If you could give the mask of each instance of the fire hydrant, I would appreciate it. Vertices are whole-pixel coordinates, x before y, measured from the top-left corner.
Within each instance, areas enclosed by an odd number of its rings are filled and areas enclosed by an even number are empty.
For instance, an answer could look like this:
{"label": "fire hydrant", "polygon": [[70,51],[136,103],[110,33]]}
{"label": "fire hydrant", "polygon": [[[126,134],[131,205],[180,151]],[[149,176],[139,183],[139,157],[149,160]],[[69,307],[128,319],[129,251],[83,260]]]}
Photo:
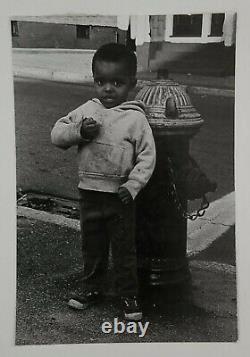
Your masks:
{"label": "fire hydrant", "polygon": [[[189,97],[184,88],[171,80],[166,79],[148,81],[138,93],[136,99],[142,100],[146,107],[146,115],[153,132],[156,144],[157,161],[155,171],[148,184],[138,198],[137,213],[138,221],[137,244],[139,276],[142,282],[147,286],[163,287],[182,283],[190,280],[190,272],[186,253],[187,245],[187,205],[188,199],[203,197],[205,193],[215,190],[216,184],[212,183],[200,169],[194,160],[189,156],[189,144],[191,137],[198,132],[203,123],[201,116],[192,105]],[[191,220],[203,214],[207,204],[206,202],[197,215],[190,215]]]}

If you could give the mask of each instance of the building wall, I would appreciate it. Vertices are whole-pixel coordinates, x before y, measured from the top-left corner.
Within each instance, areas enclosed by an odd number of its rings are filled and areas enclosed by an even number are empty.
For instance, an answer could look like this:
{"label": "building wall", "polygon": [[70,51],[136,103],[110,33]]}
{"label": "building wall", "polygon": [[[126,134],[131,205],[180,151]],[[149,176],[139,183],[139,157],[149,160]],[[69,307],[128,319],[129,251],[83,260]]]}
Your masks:
{"label": "building wall", "polygon": [[[160,68],[165,68],[173,72],[178,72],[208,74],[227,73],[234,74],[234,65],[235,47],[231,43],[235,43],[236,14],[232,13],[226,13],[222,37],[210,37],[211,19],[211,14],[203,14],[202,32],[200,37],[178,37],[173,36],[173,15],[155,15],[150,17],[151,33],[151,42],[137,47],[138,67],[139,71],[145,71],[149,70],[156,71]],[[12,18],[17,21],[18,29],[18,36],[12,36],[13,48],[55,48],[78,49],[96,49],[103,44],[110,42],[126,43],[126,31],[117,29],[116,16],[88,16],[82,17],[80,16],[67,17],[25,18]],[[76,25],[87,25],[91,24],[90,35],[90,39],[77,38]]]}
{"label": "building wall", "polygon": [[152,15],[150,19],[151,37],[151,41],[164,41],[165,39],[166,21],[166,15]]}
{"label": "building wall", "polygon": [[119,30],[115,27],[101,26],[90,26],[90,38],[88,39],[77,38],[76,31],[76,25],[72,24],[49,23],[25,21],[17,21],[18,31],[18,36],[12,36],[12,46],[15,48],[65,48],[72,49],[76,48],[83,49],[96,49],[105,43],[112,42],[117,42],[117,35],[120,43],[125,43],[125,31]]}
{"label": "building wall", "polygon": [[204,13],[202,17],[201,32],[200,36],[192,37],[187,35],[184,37],[174,35],[173,26],[174,14],[164,15],[154,15],[150,17],[151,37],[151,42],[137,47],[138,63],[141,71],[156,71],[159,69],[166,69],[170,72],[190,73],[194,74],[213,75],[234,75],[235,67],[235,47],[236,17],[236,13],[226,13],[222,30],[222,34],[218,35],[212,35],[212,14]]}
{"label": "building wall", "polygon": [[119,30],[117,28],[113,27],[109,27],[93,26],[90,31],[90,39],[81,39],[77,38],[75,41],[75,48],[83,49],[84,48],[92,49],[96,49],[100,47],[102,45],[106,43],[113,42],[117,42],[118,39],[120,43],[125,43],[125,31]]}
{"label": "building wall", "polygon": [[179,44],[166,42],[158,43],[150,44],[155,48],[151,52],[151,56],[149,62],[149,70],[156,71],[159,69],[166,69],[171,73],[185,73],[217,76],[234,75],[235,69],[235,46],[225,47],[223,43],[196,44],[198,43]]}
{"label": "building wall", "polygon": [[80,25],[85,24],[83,25],[103,26],[116,27],[117,25],[117,16],[94,15],[75,15],[69,16],[55,15],[52,15],[48,16],[15,16],[11,17],[11,20],[14,20],[22,22],[24,21],[27,22],[43,23],[66,24],[71,24],[76,25],[76,24]]}

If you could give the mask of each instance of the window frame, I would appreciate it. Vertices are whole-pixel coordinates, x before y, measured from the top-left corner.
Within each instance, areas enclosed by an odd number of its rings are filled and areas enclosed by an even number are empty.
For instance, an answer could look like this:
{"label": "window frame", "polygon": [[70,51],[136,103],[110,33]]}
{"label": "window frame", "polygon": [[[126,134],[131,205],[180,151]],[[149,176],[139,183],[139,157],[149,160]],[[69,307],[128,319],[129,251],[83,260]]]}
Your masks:
{"label": "window frame", "polygon": [[11,31],[12,37],[18,37],[19,35],[18,21],[15,20],[11,20]]}
{"label": "window frame", "polygon": [[[203,12],[205,13],[202,13],[203,17],[202,26],[202,33],[200,37],[189,37],[185,36],[181,37],[173,35],[173,21],[174,15],[180,15],[178,14],[167,14],[165,17],[165,32],[162,37],[164,41],[177,44],[182,43],[186,43],[186,44],[190,43],[195,44],[217,43],[225,41],[223,35],[221,36],[216,37],[212,36],[209,35],[211,31],[211,19],[212,13],[207,12]],[[160,40],[158,38],[154,38],[151,42],[156,42]],[[226,11],[225,13],[224,12],[226,18]]]}
{"label": "window frame", "polygon": [[[222,37],[223,35],[223,26],[225,19],[225,13],[212,13],[211,16],[211,24],[209,37]],[[212,30],[213,22],[213,16],[215,15],[223,15],[223,19],[221,29],[221,33],[219,34],[214,34]]]}
{"label": "window frame", "polygon": [[[91,25],[76,25],[76,38],[82,40],[80,39],[85,40],[89,40],[90,38]],[[86,32],[87,34],[86,36],[85,34]],[[80,35],[80,34],[84,34],[84,35]]]}
{"label": "window frame", "polygon": [[[180,38],[201,38],[202,36],[203,17],[203,16],[202,12],[201,14],[174,14],[173,17],[173,22],[172,35],[169,37]],[[176,34],[175,27],[175,20],[177,16],[184,17],[190,17],[190,18],[195,16],[199,16],[200,18],[200,31],[199,35],[193,34]]]}

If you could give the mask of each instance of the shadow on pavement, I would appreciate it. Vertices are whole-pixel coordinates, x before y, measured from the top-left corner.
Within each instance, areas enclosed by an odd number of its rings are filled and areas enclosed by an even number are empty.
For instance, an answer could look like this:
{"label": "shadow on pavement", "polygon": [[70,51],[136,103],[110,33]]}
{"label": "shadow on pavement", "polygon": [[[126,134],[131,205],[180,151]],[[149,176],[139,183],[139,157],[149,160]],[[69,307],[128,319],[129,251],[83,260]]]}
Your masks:
{"label": "shadow on pavement", "polygon": [[[81,245],[79,233],[71,229],[26,218],[18,217],[17,265],[17,299],[16,322],[16,345],[56,344],[105,343],[144,342],[227,342],[237,341],[237,330],[235,306],[235,277],[221,276],[222,281],[226,280],[226,288],[231,292],[229,305],[224,305],[223,296],[225,292],[221,287],[221,281],[216,282],[215,273],[209,272],[209,279],[206,270],[192,269],[192,273],[194,277],[193,285],[194,301],[166,302],[161,309],[145,305],[145,310],[143,324],[149,320],[149,326],[144,337],[139,337],[139,333],[102,333],[101,324],[106,321],[113,323],[116,316],[122,322],[122,318],[115,298],[107,291],[106,300],[101,304],[85,311],[76,311],[69,309],[66,303],[69,292],[80,288],[82,267],[81,258]],[[214,290],[210,289],[213,295],[208,298],[214,302],[207,306],[205,294],[209,295],[203,288],[209,284],[214,284]],[[218,289],[220,289],[220,299],[217,300]],[[218,301],[218,306],[213,305]]]}

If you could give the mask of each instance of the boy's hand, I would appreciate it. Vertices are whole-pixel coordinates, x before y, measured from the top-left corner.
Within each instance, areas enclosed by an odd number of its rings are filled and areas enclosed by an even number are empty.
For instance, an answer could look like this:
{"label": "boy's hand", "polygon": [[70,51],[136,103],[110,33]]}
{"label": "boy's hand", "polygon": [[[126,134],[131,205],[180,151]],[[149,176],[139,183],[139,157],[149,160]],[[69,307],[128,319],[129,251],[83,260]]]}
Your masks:
{"label": "boy's hand", "polygon": [[100,125],[92,118],[90,117],[86,118],[84,118],[82,122],[81,129],[81,136],[84,138],[92,138],[98,133]]}
{"label": "boy's hand", "polygon": [[119,187],[118,192],[119,197],[124,204],[128,204],[129,202],[133,200],[133,199],[130,193],[127,189],[128,188],[123,187]]}

